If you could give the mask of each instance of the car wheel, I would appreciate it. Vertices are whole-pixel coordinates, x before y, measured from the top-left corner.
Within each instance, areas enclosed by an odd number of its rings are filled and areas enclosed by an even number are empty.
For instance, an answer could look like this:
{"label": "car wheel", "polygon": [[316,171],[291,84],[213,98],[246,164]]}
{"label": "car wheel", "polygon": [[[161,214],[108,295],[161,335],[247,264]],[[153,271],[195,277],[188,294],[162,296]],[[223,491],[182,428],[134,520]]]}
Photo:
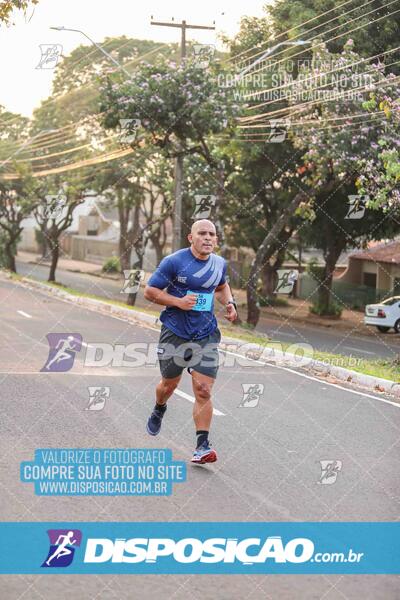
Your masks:
{"label": "car wheel", "polygon": [[394,325],[394,329],[396,333],[400,333],[400,319],[398,319],[395,323]]}
{"label": "car wheel", "polygon": [[[390,327],[384,326],[377,326],[377,329],[382,333],[387,333],[389,331]],[[400,327],[400,319],[398,322],[398,323]],[[400,328],[399,331],[397,332],[400,332]]]}

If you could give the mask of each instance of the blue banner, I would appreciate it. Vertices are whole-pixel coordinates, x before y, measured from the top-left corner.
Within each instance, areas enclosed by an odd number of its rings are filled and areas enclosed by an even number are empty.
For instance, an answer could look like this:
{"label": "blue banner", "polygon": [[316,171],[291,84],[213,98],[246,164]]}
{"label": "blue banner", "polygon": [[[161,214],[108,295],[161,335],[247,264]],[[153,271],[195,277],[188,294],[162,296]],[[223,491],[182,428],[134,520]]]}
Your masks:
{"label": "blue banner", "polygon": [[400,523],[346,523],[218,522],[175,523],[167,522],[117,523],[112,522],[36,523],[11,522],[0,524],[0,574],[9,574],[201,574],[400,574]]}

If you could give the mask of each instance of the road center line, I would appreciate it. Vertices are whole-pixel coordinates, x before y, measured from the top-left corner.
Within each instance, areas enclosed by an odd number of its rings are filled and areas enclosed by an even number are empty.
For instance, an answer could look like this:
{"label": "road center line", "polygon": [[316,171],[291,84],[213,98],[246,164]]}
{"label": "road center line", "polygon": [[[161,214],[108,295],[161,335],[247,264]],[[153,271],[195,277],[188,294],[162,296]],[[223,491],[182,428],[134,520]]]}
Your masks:
{"label": "road center line", "polygon": [[17,310],[17,313],[27,318],[32,318],[32,316],[25,312],[21,310]]}
{"label": "road center line", "polygon": [[[195,401],[195,398],[184,392],[180,390],[176,389],[174,392],[174,393],[191,402],[192,403],[196,402]],[[213,414],[217,416],[226,416],[226,415],[217,409],[213,408]]]}

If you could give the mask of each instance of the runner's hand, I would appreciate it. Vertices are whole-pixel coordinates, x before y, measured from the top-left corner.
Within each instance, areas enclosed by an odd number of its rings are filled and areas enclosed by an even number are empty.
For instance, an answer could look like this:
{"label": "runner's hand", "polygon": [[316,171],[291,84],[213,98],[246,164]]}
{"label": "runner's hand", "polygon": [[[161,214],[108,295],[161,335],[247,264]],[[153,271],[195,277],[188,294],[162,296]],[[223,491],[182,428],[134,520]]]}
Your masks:
{"label": "runner's hand", "polygon": [[189,294],[179,299],[178,308],[182,309],[183,310],[192,310],[195,305],[197,300],[197,296],[194,294]]}
{"label": "runner's hand", "polygon": [[237,318],[237,313],[234,305],[232,304],[228,304],[226,307],[226,313],[224,316],[228,321],[232,322],[236,320]]}

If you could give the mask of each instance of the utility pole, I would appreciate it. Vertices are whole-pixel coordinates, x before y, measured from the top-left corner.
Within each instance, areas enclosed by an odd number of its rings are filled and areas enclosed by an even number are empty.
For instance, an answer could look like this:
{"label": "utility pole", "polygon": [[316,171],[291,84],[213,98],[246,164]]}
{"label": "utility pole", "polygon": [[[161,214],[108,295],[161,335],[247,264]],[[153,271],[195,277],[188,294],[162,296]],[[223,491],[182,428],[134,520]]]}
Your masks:
{"label": "utility pole", "polygon": [[[173,230],[172,251],[175,252],[181,248],[181,233],[182,211],[182,196],[183,174],[183,155],[179,154],[175,159],[175,177],[174,194],[175,200],[173,218]],[[159,22],[151,20],[151,25],[179,28],[181,29],[181,36],[180,59],[181,62],[186,58],[186,29],[215,30],[215,26],[206,26],[189,24],[183,19],[181,23],[169,22]]]}

